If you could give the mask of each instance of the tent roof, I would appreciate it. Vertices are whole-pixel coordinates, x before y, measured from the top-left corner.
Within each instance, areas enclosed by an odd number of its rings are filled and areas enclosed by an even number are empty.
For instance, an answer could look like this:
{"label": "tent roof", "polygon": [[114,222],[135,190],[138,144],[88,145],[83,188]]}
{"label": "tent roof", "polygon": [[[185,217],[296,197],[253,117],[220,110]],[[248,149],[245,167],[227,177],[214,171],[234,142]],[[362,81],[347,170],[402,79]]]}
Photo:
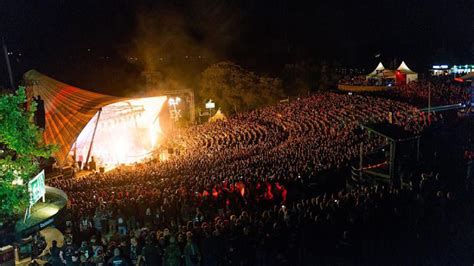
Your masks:
{"label": "tent roof", "polygon": [[404,61],[402,61],[402,63],[400,65],[397,69],[398,70],[402,72],[402,73],[409,74],[415,74],[417,73],[413,71],[408,67]]}
{"label": "tent roof", "polygon": [[209,119],[210,122],[214,122],[218,120],[225,120],[227,119],[225,115],[222,113],[220,109]]}
{"label": "tent roof", "polygon": [[97,112],[101,108],[109,104],[125,100],[127,99],[92,92],[74,87],[53,79],[34,70],[30,70],[24,74],[23,79],[25,83],[29,97],[40,95],[44,101],[46,126],[44,133],[44,139],[47,144],[55,144],[59,145],[59,150],[53,155],[60,164],[64,165],[71,147],[76,140],[82,130]]}
{"label": "tent roof", "polygon": [[369,72],[368,76],[374,76],[381,72],[381,71],[385,70],[385,68],[382,63],[383,62],[379,62],[379,63],[375,69],[370,73]]}
{"label": "tent roof", "polygon": [[471,72],[461,77],[462,79],[467,80],[474,80],[474,72]]}

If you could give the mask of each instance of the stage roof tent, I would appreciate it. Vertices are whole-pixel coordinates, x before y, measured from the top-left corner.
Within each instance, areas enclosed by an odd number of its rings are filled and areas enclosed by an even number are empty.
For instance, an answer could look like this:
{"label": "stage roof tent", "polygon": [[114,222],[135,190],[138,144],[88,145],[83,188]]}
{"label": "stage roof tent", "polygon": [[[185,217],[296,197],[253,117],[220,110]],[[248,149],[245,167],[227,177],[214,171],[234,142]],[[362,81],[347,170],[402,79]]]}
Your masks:
{"label": "stage roof tent", "polygon": [[44,139],[47,144],[59,144],[59,150],[53,155],[62,166],[66,161],[67,157],[72,145],[76,140],[82,130],[100,109],[105,106],[114,103],[126,100],[128,98],[121,98],[92,92],[69,85],[53,79],[34,70],[30,70],[24,74],[23,79],[25,83],[29,97],[40,96],[44,101],[46,126],[44,134]]}

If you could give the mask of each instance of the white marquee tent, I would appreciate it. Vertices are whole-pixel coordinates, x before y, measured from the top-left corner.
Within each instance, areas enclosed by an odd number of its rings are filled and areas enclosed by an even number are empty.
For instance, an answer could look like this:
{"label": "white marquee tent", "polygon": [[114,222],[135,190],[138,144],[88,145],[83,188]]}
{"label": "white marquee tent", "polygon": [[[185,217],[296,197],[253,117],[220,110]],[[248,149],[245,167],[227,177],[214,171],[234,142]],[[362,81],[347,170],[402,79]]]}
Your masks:
{"label": "white marquee tent", "polygon": [[413,71],[408,67],[404,61],[402,61],[402,62],[398,68],[396,69],[399,71],[404,74],[406,74],[406,83],[408,83],[412,81],[417,81],[418,79],[418,73],[417,73]]}
{"label": "white marquee tent", "polygon": [[379,62],[379,63],[375,69],[370,73],[367,76],[367,78],[379,76],[385,69],[385,68],[382,63],[383,62]]}

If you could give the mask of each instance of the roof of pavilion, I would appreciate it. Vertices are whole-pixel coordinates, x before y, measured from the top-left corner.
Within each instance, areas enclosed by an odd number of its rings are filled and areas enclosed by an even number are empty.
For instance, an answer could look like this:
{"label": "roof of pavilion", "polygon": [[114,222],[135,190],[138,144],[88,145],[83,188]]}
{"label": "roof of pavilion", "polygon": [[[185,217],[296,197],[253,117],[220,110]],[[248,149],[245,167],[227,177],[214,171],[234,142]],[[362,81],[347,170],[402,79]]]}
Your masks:
{"label": "roof of pavilion", "polygon": [[64,165],[72,146],[83,129],[87,124],[102,107],[113,103],[122,101],[128,99],[93,92],[81,89],[53,79],[35,70],[30,70],[24,74],[23,78],[28,95],[28,97],[39,96],[43,99],[45,107],[45,118],[46,124],[44,132],[44,139],[47,144],[56,144],[60,147],[53,155],[60,165]]}

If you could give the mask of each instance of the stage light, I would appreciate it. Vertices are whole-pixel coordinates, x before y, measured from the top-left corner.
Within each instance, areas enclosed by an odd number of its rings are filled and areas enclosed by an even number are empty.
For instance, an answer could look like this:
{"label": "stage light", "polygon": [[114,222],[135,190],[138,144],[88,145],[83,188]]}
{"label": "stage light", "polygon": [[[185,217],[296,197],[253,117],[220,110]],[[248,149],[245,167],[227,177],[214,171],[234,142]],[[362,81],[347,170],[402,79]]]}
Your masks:
{"label": "stage light", "polygon": [[[144,160],[150,156],[153,149],[158,146],[160,140],[163,133],[160,127],[160,122],[157,118],[168,97],[163,96],[161,97],[156,97],[136,99],[120,102],[103,107],[99,122],[104,127],[98,126],[94,139],[90,154],[95,158],[98,166],[102,166],[109,168],[122,164],[129,164]],[[89,150],[97,117],[93,117],[80,134],[76,141],[77,145],[76,157],[85,160]],[[139,109],[141,113],[134,113]],[[71,154],[73,153],[72,147]]]}

